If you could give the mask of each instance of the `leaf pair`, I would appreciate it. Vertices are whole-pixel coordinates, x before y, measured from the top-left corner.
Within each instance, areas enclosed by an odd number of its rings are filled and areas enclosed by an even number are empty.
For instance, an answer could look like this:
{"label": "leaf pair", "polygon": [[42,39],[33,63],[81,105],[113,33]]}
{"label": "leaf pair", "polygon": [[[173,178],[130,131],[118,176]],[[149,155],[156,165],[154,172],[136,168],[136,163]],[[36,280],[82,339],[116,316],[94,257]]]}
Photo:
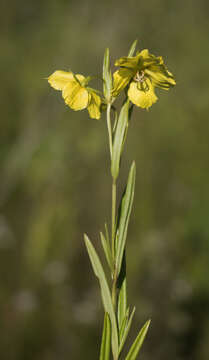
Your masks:
{"label": "leaf pair", "polygon": [[100,285],[101,291],[101,295],[105,312],[107,312],[109,316],[111,323],[112,334],[111,338],[112,342],[112,349],[114,358],[117,358],[118,354],[118,348],[119,344],[118,337],[118,332],[116,319],[111,296],[109,288],[103,268],[99,258],[91,242],[86,234],[85,233],[84,238],[85,242],[89,256],[95,275],[98,277]]}
{"label": "leaf pair", "polygon": [[[99,360],[110,360],[111,330],[111,324],[109,316],[107,313],[105,313],[103,330],[101,346],[100,351],[100,356]],[[142,345],[144,341],[150,324],[150,320],[148,320],[144,325],[139,332],[126,357],[125,360],[136,360]],[[127,335],[128,333],[132,320],[135,309],[134,309],[130,317],[127,327]],[[122,348],[121,346],[121,350],[119,347],[119,355]],[[127,336],[126,334],[125,339]]]}
{"label": "leaf pair", "polygon": [[150,320],[148,320],[139,332],[138,336],[137,337],[131,347],[125,359],[126,360],[136,360],[137,357],[142,345],[144,341],[150,324]]}

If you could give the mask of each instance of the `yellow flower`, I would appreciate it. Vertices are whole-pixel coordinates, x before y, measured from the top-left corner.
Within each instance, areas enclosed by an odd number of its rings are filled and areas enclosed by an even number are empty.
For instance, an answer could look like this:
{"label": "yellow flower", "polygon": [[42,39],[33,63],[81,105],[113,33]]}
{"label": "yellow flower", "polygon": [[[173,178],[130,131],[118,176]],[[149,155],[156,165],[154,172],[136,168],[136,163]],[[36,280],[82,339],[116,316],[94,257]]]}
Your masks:
{"label": "yellow flower", "polygon": [[128,96],[132,103],[142,108],[148,108],[157,101],[157,97],[155,93],[155,87],[157,87],[166,90],[175,85],[176,83],[172,74],[167,69],[163,61],[162,57],[157,57],[149,53],[148,49],[144,49],[135,56],[133,57],[123,57],[116,61],[115,65],[121,67],[113,75],[113,79],[114,79],[112,95],[115,97],[124,89],[129,85],[128,90]]}
{"label": "yellow flower", "polygon": [[48,77],[48,82],[54,89],[62,91],[62,96],[66,104],[72,109],[76,111],[80,110],[87,109],[91,118],[99,119],[101,115],[100,108],[101,103],[101,99],[99,95],[97,95],[96,91],[88,87],[87,87],[90,77],[85,78],[83,75],[77,74],[75,75],[71,72],[67,72],[58,70]]}

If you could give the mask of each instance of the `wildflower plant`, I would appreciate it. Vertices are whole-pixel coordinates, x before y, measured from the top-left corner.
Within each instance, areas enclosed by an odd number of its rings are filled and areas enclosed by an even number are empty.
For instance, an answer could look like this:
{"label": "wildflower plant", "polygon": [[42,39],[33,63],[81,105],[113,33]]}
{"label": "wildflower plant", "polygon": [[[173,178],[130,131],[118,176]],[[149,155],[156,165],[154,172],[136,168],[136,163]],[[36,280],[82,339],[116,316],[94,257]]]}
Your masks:
{"label": "wildflower plant", "polygon": [[[151,55],[147,49],[135,53],[137,41],[132,44],[127,57],[120,58],[114,64],[119,68],[112,74],[110,67],[109,50],[105,50],[103,66],[103,95],[97,90],[88,87],[92,78],[70,72],[58,70],[48,77],[48,81],[54,89],[62,91],[62,96],[66,104],[75,111],[87,109],[90,117],[96,119],[100,119],[102,112],[106,112],[107,128],[108,132],[110,159],[110,165],[112,180],[112,196],[111,230],[110,232],[107,223],[104,227],[104,232],[100,232],[101,245],[110,271],[111,285],[108,281],[101,261],[89,237],[85,234],[84,239],[93,270],[99,281],[104,311],[104,321],[99,360],[117,360],[121,359],[130,360],[136,360],[150,325],[150,319],[144,324],[126,354],[122,353],[132,322],[135,311],[135,306],[131,311],[127,301],[126,260],[126,247],[128,226],[134,198],[135,179],[136,167],[134,161],[131,165],[125,189],[117,210],[117,183],[121,162],[121,158],[134,105],[138,107],[148,109],[157,101],[156,88],[167,90],[176,84],[172,73],[168,71],[162,58]],[[124,93],[124,100],[121,109],[117,111],[113,103]]]}

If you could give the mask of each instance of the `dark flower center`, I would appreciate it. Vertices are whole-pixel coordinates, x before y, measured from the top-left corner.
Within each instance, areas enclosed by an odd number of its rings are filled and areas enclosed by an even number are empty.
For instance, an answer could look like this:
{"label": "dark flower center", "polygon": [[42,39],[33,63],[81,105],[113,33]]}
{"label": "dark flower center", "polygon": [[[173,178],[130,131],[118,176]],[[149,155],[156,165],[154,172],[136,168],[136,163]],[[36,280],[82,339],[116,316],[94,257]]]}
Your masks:
{"label": "dark flower center", "polygon": [[134,81],[142,83],[147,79],[145,79],[145,75],[144,71],[139,72],[138,70],[134,77]]}
{"label": "dark flower center", "polygon": [[147,82],[147,77],[145,77],[145,73],[142,69],[141,71],[137,71],[137,72],[134,77],[133,80],[137,82],[137,86],[138,90],[145,92],[147,92],[149,90],[149,86]]}

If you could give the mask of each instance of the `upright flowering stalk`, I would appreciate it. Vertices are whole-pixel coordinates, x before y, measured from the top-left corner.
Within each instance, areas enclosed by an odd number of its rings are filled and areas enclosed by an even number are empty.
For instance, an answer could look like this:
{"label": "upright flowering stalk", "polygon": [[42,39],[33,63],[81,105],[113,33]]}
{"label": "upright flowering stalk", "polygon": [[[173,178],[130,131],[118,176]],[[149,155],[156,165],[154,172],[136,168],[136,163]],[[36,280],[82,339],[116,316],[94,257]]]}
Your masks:
{"label": "upright flowering stalk", "polygon": [[[130,348],[127,354],[121,354],[131,326],[135,308],[130,311],[127,300],[126,275],[126,246],[128,226],[134,198],[135,178],[136,169],[134,161],[130,168],[126,187],[117,207],[117,182],[120,169],[121,157],[124,147],[129,123],[134,105],[147,109],[158,100],[154,89],[159,88],[166,90],[175,85],[174,77],[167,69],[162,58],[150,54],[148,50],[143,50],[135,54],[136,40],[132,45],[127,57],[123,57],[116,61],[115,65],[119,67],[112,76],[109,61],[109,49],[105,51],[103,67],[103,94],[89,87],[90,77],[59,70],[49,76],[48,81],[54,89],[62,91],[62,96],[66,104],[75,111],[87,109],[91,118],[99,119],[102,111],[106,111],[107,126],[109,143],[111,176],[112,176],[112,191],[111,232],[106,223],[104,227],[105,231],[100,233],[101,243],[111,276],[111,285],[107,280],[102,263],[89,237],[85,234],[84,239],[91,263],[95,274],[99,281],[104,309],[104,323],[99,360],[122,359],[135,360],[139,352],[149,328],[150,319],[143,325]],[[123,90],[125,95],[123,104],[118,114],[113,104]]]}

